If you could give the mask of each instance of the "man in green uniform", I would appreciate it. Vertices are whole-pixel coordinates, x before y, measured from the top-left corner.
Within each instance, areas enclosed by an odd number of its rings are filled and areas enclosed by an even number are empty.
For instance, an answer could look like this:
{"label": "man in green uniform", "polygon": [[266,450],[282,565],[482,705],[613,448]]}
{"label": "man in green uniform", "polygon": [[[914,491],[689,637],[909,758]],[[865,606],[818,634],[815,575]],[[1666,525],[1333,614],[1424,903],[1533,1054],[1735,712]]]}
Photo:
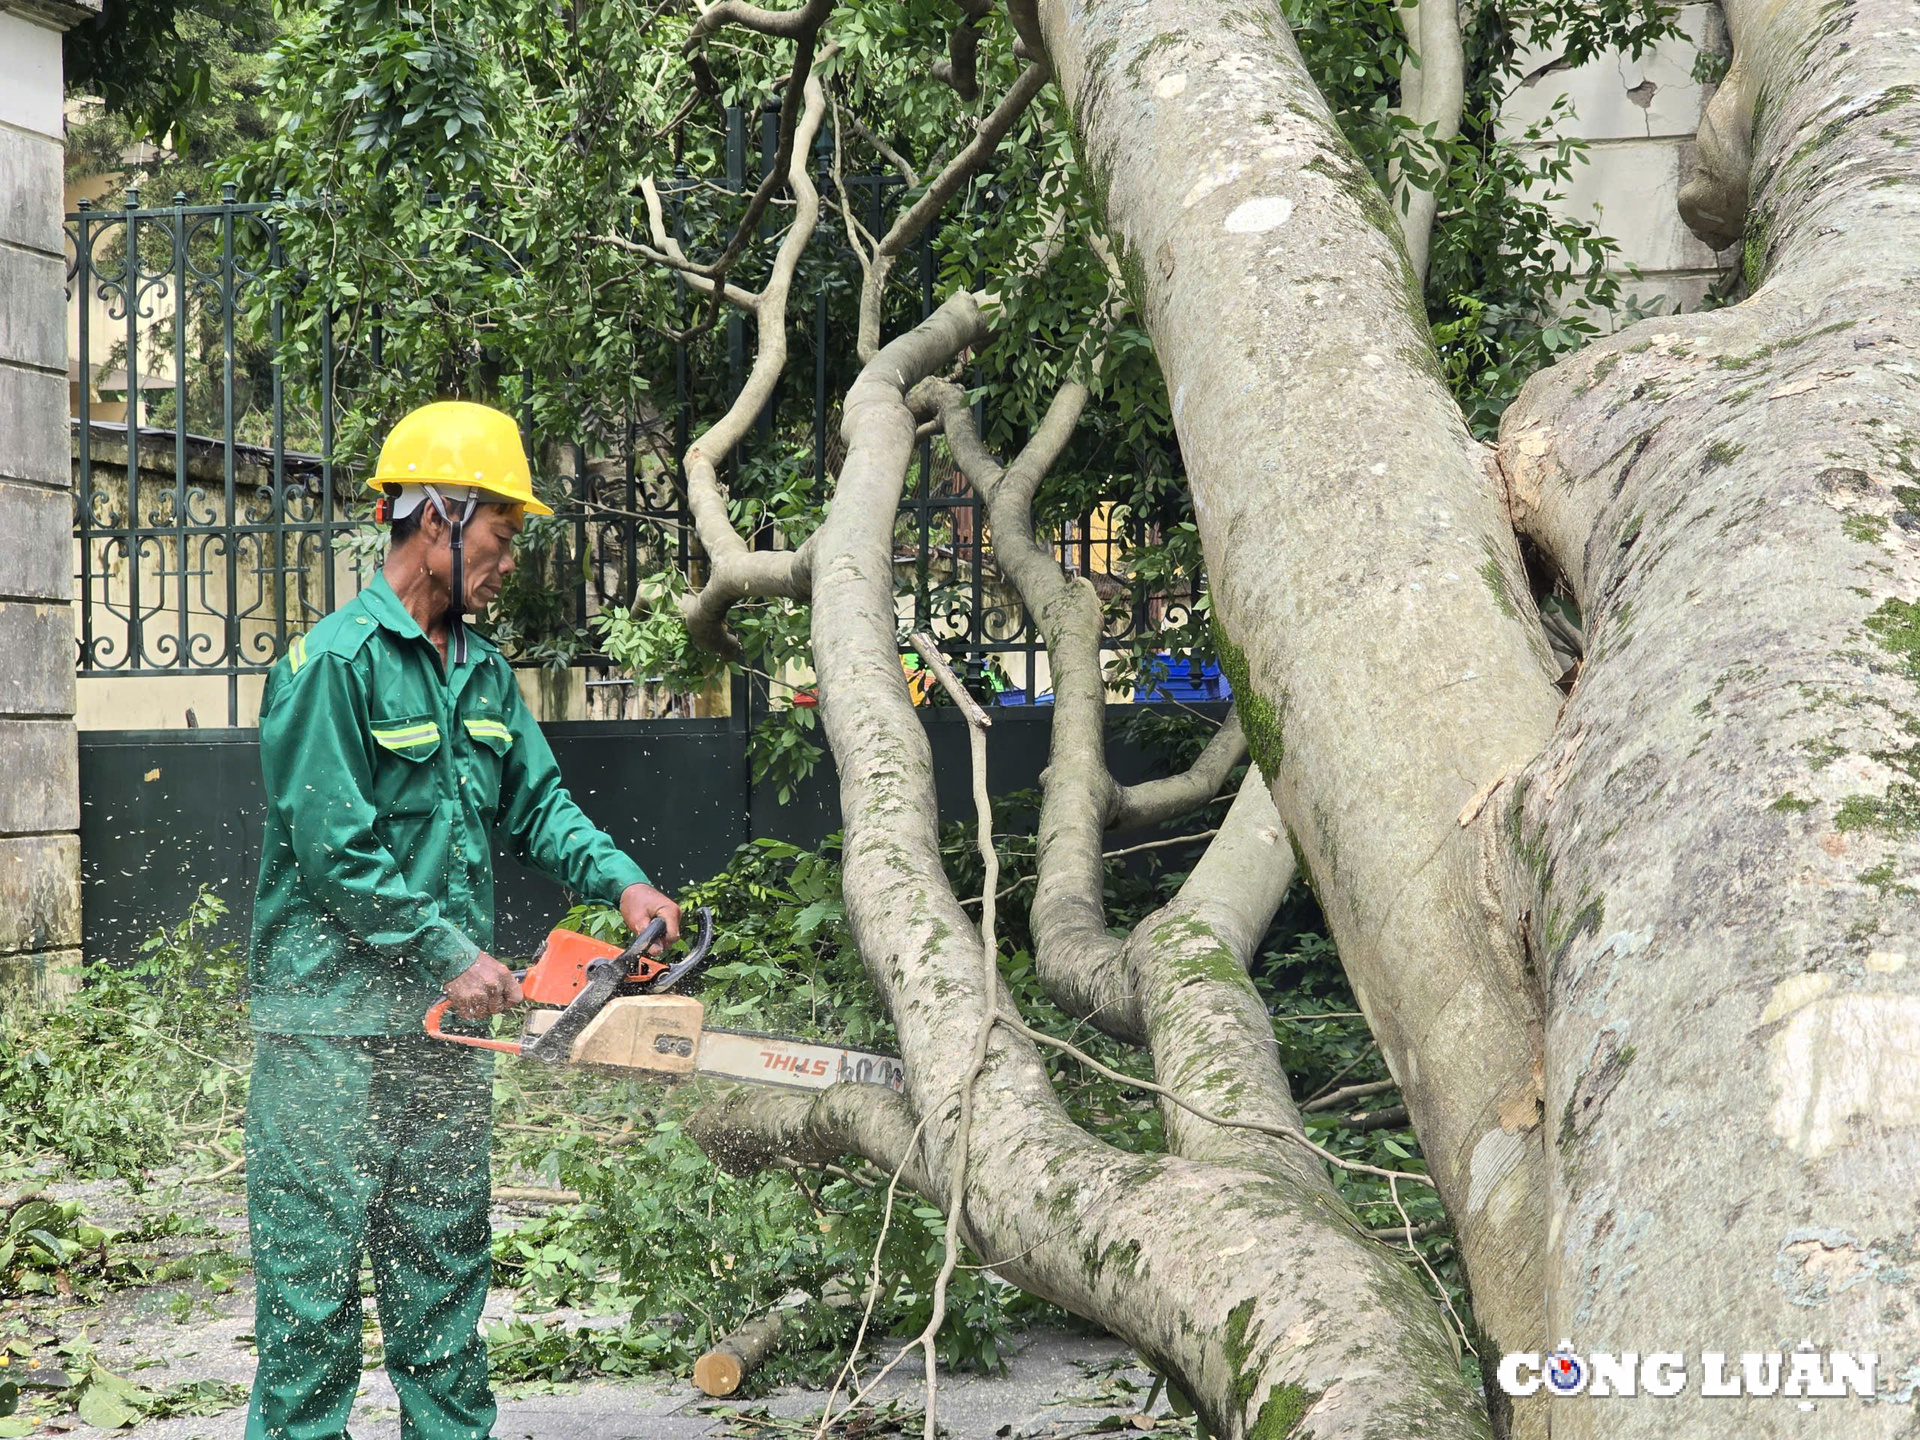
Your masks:
{"label": "man in green uniform", "polygon": [[497,596],[526,512],[551,513],[534,498],[520,436],[510,417],[476,404],[446,401],[414,411],[390,435],[373,479],[393,524],[391,553],[375,583],[296,642],[268,678],[259,725],[268,807],[251,951],[251,1007],[257,1047],[245,1131],[259,1361],[246,1433],[249,1440],[330,1440],[342,1436],[361,1376],[360,1256],[370,1256],[387,1368],[400,1398],[402,1440],[462,1440],[489,1435],[496,1414],[477,1327],[490,1277],[490,1054],[425,1038],[422,1016],[443,993],[469,1022],[508,1010],[522,998],[512,972],[492,957],[491,833],[499,832],[513,853],[583,896],[616,904],[636,932],[658,915],[677,938],[680,911],[575,805],[499,651],[462,622]]}

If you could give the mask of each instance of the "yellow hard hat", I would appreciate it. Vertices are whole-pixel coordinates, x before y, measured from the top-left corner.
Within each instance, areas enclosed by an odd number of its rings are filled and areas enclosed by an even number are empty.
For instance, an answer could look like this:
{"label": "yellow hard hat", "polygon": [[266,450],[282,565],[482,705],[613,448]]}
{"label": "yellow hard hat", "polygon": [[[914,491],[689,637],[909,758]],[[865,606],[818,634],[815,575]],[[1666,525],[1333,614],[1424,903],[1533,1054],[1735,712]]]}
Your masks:
{"label": "yellow hard hat", "polygon": [[534,497],[529,468],[518,427],[508,415],[492,407],[468,401],[438,401],[416,408],[395,425],[383,445],[369,488],[382,490],[391,485],[429,484],[455,490],[465,488],[477,491],[480,502],[520,504],[531,515],[551,515],[551,509]]}

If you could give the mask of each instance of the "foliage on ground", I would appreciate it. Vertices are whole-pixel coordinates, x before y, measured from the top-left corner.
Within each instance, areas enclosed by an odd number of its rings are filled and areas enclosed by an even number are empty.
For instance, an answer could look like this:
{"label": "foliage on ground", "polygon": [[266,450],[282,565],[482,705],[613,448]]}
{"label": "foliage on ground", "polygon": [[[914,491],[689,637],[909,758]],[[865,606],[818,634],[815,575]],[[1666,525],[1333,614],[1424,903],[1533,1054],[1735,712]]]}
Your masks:
{"label": "foliage on ground", "polygon": [[[0,1332],[0,1440],[31,1435],[48,1419],[69,1412],[86,1424],[109,1431],[131,1428],[145,1421],[220,1414],[247,1403],[248,1386],[207,1379],[180,1382],[153,1390],[109,1369],[100,1360],[85,1330],[43,1353],[16,1324]],[[52,1388],[41,1382],[41,1374],[57,1371],[58,1378]]]}
{"label": "foliage on ground", "polygon": [[127,1229],[109,1230],[89,1222],[79,1201],[60,1201],[44,1191],[28,1191],[9,1200],[0,1199],[0,1298],[37,1295],[93,1303],[114,1290],[186,1280],[198,1281],[217,1292],[231,1288],[233,1277],[246,1269],[244,1263],[220,1247],[195,1244],[210,1233],[168,1210]]}
{"label": "foliage on ground", "polygon": [[[871,1301],[870,1336],[913,1335],[925,1322],[945,1240],[942,1215],[863,1162],[734,1178],[715,1169],[684,1132],[686,1114],[711,1092],[700,1082],[674,1088],[503,1061],[496,1071],[496,1179],[580,1195],[496,1236],[495,1281],[518,1291],[521,1317],[489,1332],[496,1376],[503,1384],[564,1385],[590,1375],[686,1370],[707,1346],[775,1304],[791,1306],[789,1336],[752,1385],[831,1378]],[[190,1154],[208,1176],[234,1164],[249,1049],[238,947],[210,939],[223,918],[219,901],[204,895],[180,923],[153,936],[130,966],[92,966],[80,994],[64,1009],[29,1025],[0,1021],[0,1144],[13,1175],[119,1176],[142,1188],[154,1167]],[[681,895],[719,917],[716,961],[698,983],[710,1023],[888,1051],[897,1043],[847,931],[837,842],[812,851],[766,839],[742,847],[727,870]],[[1311,893],[1301,884],[1289,896],[1258,959],[1254,977],[1274,1014],[1279,1055],[1299,1097],[1388,1078],[1353,1004]],[[240,1263],[214,1249],[162,1259],[140,1248],[168,1234],[166,1222],[116,1236],[88,1223],[77,1205],[26,1198],[0,1228],[0,1293],[57,1293],[89,1301],[114,1288],[189,1277],[226,1285]],[[1148,1078],[1145,1057],[1072,1020],[1045,999],[1034,972],[1025,903],[1032,891],[1038,794],[1014,791],[995,801],[1005,979],[1029,1024],[1076,1044],[1119,1073]],[[1069,1319],[966,1257],[952,1284],[940,1353],[952,1367],[1000,1367],[1014,1332],[1030,1322]],[[1162,1116],[1150,1097],[1050,1051],[1046,1064],[1072,1117],[1105,1142],[1141,1153],[1163,1147]],[[1113,925],[1129,926],[1169,898],[1202,848],[1198,840],[1119,857],[1109,864],[1104,898]],[[1402,1170],[1423,1167],[1406,1125],[1354,1128],[1349,1106],[1308,1117],[1314,1136],[1341,1154]],[[1156,712],[1135,719],[1130,738],[1181,764],[1205,741],[1205,724]],[[943,831],[943,855],[958,895],[976,900],[983,873],[969,824]],[[1405,1225],[1383,1183],[1342,1173],[1335,1178],[1366,1224]],[[626,938],[615,912],[580,906],[565,923],[606,939]],[[1406,1190],[1399,1200],[1416,1227],[1440,1215],[1431,1192]],[[1421,1243],[1442,1279],[1456,1284],[1449,1242],[1441,1235]],[[541,1312],[561,1306],[604,1317],[589,1324]]]}
{"label": "foliage on ground", "polygon": [[[681,1117],[704,1093],[697,1084],[670,1091],[517,1067],[500,1071],[501,1111],[567,1117],[503,1127],[501,1156],[538,1182],[579,1191],[583,1201],[502,1238],[495,1247],[498,1277],[558,1304],[621,1296],[662,1364],[684,1365],[705,1345],[799,1289],[815,1301],[800,1312],[802,1338],[786,1346],[758,1383],[823,1376],[843,1351],[863,1300],[886,1209],[886,1176],[863,1164],[739,1179],[714,1170],[681,1131]],[[726,872],[682,897],[721,916],[720,958],[702,983],[711,1023],[885,1049],[893,1037],[847,934],[835,845],[813,852],[765,839],[744,847]],[[1388,1078],[1353,1003],[1311,894],[1301,885],[1289,897],[1262,953],[1255,977],[1271,1007],[1282,1060],[1300,1097]],[[883,1333],[911,1336],[923,1324],[945,1234],[938,1210],[899,1195],[881,1252],[874,1316]],[[990,1368],[1000,1363],[1013,1330],[1037,1318],[1068,1318],[977,1267],[956,1274],[941,1353],[950,1366]],[[1144,1153],[1163,1147],[1162,1117],[1152,1100],[1053,1052],[1046,1063],[1073,1118],[1106,1142]],[[1035,976],[1023,903],[1003,900],[1004,976],[1030,1025],[1074,1043],[1114,1070],[1147,1078],[1144,1056],[1073,1021],[1043,996]],[[1106,899],[1113,924],[1129,925],[1171,896],[1200,847],[1195,843],[1109,866]],[[1350,1157],[1401,1170],[1425,1169],[1408,1127],[1352,1128],[1352,1105],[1312,1118],[1317,1140]],[[1037,795],[1020,791],[995,802],[1002,895],[1030,894]],[[1397,1207],[1386,1183],[1339,1172],[1337,1182],[1366,1223],[1384,1228],[1439,1219],[1439,1204],[1426,1189],[1404,1188]],[[959,895],[977,896],[981,872],[970,826],[954,823],[943,834],[943,854]],[[611,940],[626,935],[610,910],[583,907],[567,923]],[[1451,1246],[1442,1236],[1421,1245],[1462,1310]]]}
{"label": "foliage on ground", "polygon": [[187,1163],[238,1168],[238,1122],[244,1110],[251,1042],[241,1005],[246,965],[236,943],[209,943],[227,911],[218,897],[204,890],[180,922],[151,936],[129,964],[95,960],[81,972],[82,988],[74,1001],[50,1015],[0,1014],[0,1183],[30,1174],[34,1162],[51,1155],[80,1177],[121,1177],[140,1190],[154,1167]]}

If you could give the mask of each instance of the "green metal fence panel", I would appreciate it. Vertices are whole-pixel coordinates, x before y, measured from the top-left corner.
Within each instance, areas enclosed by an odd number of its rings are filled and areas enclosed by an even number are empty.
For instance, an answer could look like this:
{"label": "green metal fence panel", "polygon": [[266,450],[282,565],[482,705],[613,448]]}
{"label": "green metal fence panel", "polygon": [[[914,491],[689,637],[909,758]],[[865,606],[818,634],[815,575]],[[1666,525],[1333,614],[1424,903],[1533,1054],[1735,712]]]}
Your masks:
{"label": "green metal fence panel", "polygon": [[[377,540],[368,529],[361,481],[334,451],[340,408],[354,404],[354,386],[384,365],[379,321],[315,311],[303,285],[274,286],[260,327],[242,323],[282,267],[283,196],[242,202],[229,184],[217,205],[143,205],[136,187],[117,210],[81,205],[67,217],[69,294],[79,302],[74,456],[78,676],[224,676],[229,726],[239,724],[241,678],[262,675],[298,635],[369,581]],[[641,552],[690,576],[697,558],[681,469],[642,471],[639,416],[625,416],[625,453],[590,457],[576,436],[532,436],[536,466],[553,452],[571,457],[540,478],[558,503],[545,560],[561,615],[550,634],[509,650],[516,664],[547,664],[541,646],[582,647],[574,661],[605,666],[587,622],[608,605],[633,603]],[[896,574],[910,629],[933,629],[967,680],[1024,702],[1037,674],[1038,634],[983,545],[985,510],[965,479],[924,440],[903,489]],[[824,487],[837,446],[830,391],[845,381],[852,337],[830,323],[829,294],[858,291],[858,268],[851,250],[831,253],[815,287],[808,348],[797,336],[791,368],[737,459],[756,465],[810,432],[810,456],[788,447]],[[1155,530],[1155,516],[1130,516],[1122,530],[1092,516],[1064,522],[1052,542],[1063,565],[1117,594],[1126,588],[1125,548]],[[1107,649],[1128,649],[1137,636],[1191,619],[1198,579],[1189,588],[1109,611]],[[880,232],[902,186],[895,174],[833,176],[826,137],[816,155],[823,195],[843,184],[846,204]],[[677,349],[671,412],[674,457],[685,454],[699,398],[684,344]],[[746,328],[730,317],[707,370],[736,390],[746,377]],[[748,113],[730,111],[726,188],[749,190]],[[917,247],[920,314],[932,311],[937,259],[931,239]],[[280,341],[314,322],[321,342],[311,361],[288,362]],[[670,206],[701,183],[681,172],[662,190]],[[774,162],[762,115],[760,174]],[[776,543],[770,525],[748,538],[758,547]]]}
{"label": "green metal fence panel", "polygon": [[[245,939],[250,923],[265,809],[256,730],[83,731],[80,738],[81,844],[85,947],[90,959],[128,957],[157,926],[177,922],[202,886],[211,886],[230,908],[226,939]],[[659,885],[672,889],[719,871],[748,835],[743,799],[746,768],[744,736],[724,719],[559,724],[546,729],[574,796],[591,818],[638,858]],[[497,947],[505,954],[526,954],[567,908],[561,888],[495,849]]]}
{"label": "green metal fence panel", "polygon": [[[81,839],[85,948],[94,961],[131,957],[154,928],[179,921],[202,886],[211,886],[230,907],[224,938],[244,941],[250,924],[265,806],[256,730],[202,729],[80,733]],[[721,871],[739,845],[764,836],[813,847],[839,829],[838,776],[828,758],[784,806],[769,787],[751,784],[744,725],[723,719],[556,723],[543,727],[574,798],[670,892]],[[496,948],[504,955],[527,955],[568,907],[562,888],[496,851]],[[997,711],[989,743],[989,784],[994,794],[1037,788],[1051,742],[1050,707]],[[956,711],[924,710],[942,821],[972,821],[971,774],[965,724]],[[1158,773],[1156,758],[1110,733],[1107,762],[1119,781],[1130,784]],[[1211,703],[1194,708],[1217,721],[1227,707]]]}

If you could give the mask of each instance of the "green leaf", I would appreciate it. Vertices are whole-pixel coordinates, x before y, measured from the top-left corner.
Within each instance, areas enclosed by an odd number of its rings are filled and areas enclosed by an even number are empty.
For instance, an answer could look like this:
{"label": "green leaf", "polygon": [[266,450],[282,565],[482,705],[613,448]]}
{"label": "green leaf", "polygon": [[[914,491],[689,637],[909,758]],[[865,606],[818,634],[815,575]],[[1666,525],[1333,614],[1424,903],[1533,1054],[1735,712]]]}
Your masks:
{"label": "green leaf", "polygon": [[64,1217],[59,1206],[51,1202],[35,1200],[21,1205],[13,1212],[9,1226],[9,1234],[22,1235],[31,1230],[44,1228],[50,1225],[57,1225]]}
{"label": "green leaf", "polygon": [[111,1430],[132,1426],[144,1418],[144,1410],[125,1392],[138,1389],[103,1370],[95,1368],[81,1389],[75,1408],[81,1420],[97,1428]]}
{"label": "green leaf", "polygon": [[43,1229],[29,1231],[25,1238],[37,1247],[45,1255],[47,1263],[56,1265],[63,1264],[68,1256],[68,1245],[75,1243],[65,1241]]}

